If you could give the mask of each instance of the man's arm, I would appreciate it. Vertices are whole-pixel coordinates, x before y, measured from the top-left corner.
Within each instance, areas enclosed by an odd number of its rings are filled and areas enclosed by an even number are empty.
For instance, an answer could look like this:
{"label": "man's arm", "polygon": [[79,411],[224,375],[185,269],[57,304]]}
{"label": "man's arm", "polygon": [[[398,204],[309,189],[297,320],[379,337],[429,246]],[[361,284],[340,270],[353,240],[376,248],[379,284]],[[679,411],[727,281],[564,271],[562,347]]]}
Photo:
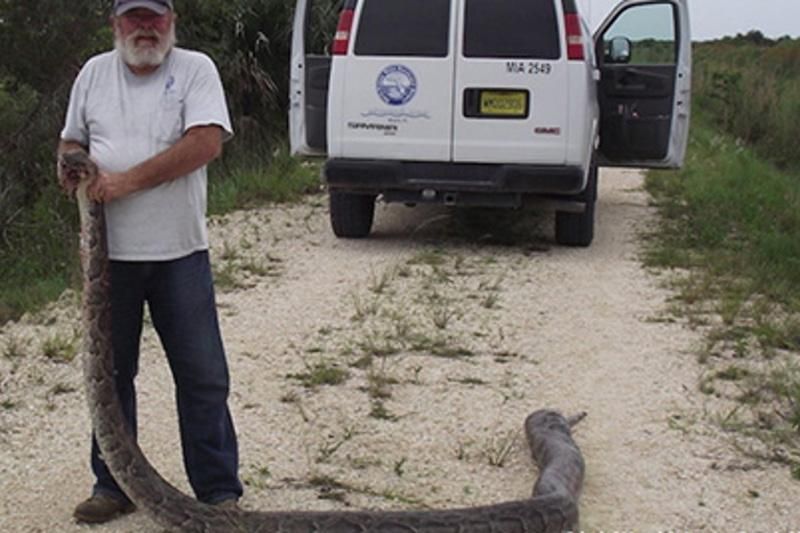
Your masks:
{"label": "man's arm", "polygon": [[219,157],[222,151],[222,129],[215,125],[191,127],[173,146],[149,159],[123,172],[117,173],[109,173],[101,172],[97,182],[87,190],[89,197],[97,201],[108,202],[186,175]]}

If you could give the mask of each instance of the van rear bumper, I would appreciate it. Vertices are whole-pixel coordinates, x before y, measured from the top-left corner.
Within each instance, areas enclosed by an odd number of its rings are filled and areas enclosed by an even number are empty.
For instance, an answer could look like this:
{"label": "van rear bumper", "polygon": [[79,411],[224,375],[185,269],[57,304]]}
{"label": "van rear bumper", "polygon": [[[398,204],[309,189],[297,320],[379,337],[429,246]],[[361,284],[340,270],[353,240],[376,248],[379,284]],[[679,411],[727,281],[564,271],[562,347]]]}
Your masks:
{"label": "van rear bumper", "polygon": [[482,164],[334,158],[327,160],[324,169],[324,177],[329,189],[378,194],[390,191],[415,191],[428,190],[450,192],[505,193],[555,195],[572,195],[580,193],[584,187],[585,170],[578,166],[561,166],[514,164]]}

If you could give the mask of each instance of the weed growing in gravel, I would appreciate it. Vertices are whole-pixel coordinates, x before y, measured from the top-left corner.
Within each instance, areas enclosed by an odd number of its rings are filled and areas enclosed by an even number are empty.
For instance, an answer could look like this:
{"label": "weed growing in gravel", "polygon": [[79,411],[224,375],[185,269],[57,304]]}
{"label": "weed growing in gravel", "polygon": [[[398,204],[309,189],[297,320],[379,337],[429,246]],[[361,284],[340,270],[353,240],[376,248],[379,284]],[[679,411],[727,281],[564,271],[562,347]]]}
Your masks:
{"label": "weed growing in gravel", "polygon": [[271,263],[261,259],[251,258],[247,258],[241,262],[240,268],[251,275],[258,277],[277,277],[281,275],[280,271]]}
{"label": "weed growing in gravel", "polygon": [[367,373],[367,381],[368,385],[367,390],[368,394],[371,398],[380,400],[390,398],[391,396],[390,386],[399,383],[396,379],[388,375],[385,369],[385,358],[379,368],[371,367]]}
{"label": "weed growing in gravel", "polygon": [[306,412],[305,408],[303,407],[302,400],[300,396],[296,391],[290,391],[281,396],[280,401],[283,403],[291,404],[297,407],[299,413],[304,422],[308,423],[311,419]]}
{"label": "weed growing in gravel", "polygon": [[468,453],[467,448],[469,447],[469,443],[459,442],[455,448],[454,453],[456,459],[460,461],[464,461],[468,458]]}
{"label": "weed growing in gravel", "polygon": [[232,245],[230,241],[226,239],[223,242],[222,250],[219,255],[219,259],[226,262],[230,262],[236,260],[240,257],[239,251]]}
{"label": "weed growing in gravel", "polygon": [[58,383],[52,387],[49,392],[49,395],[56,396],[66,394],[70,394],[76,392],[77,390],[76,388],[68,384],[62,383]]}
{"label": "weed growing in gravel", "polygon": [[382,401],[373,401],[369,415],[371,417],[379,420],[394,421],[398,420],[398,417],[390,412]]}
{"label": "weed growing in gravel", "polygon": [[439,266],[446,264],[446,255],[442,250],[438,249],[433,250],[425,250],[418,253],[413,257],[407,261],[407,265],[416,265]]}
{"label": "weed growing in gravel", "polygon": [[415,351],[449,359],[456,359],[475,356],[475,354],[472,350],[461,345],[454,339],[443,336],[427,336],[421,335],[416,337],[413,347]]}
{"label": "weed growing in gravel", "polygon": [[322,385],[337,385],[342,383],[348,379],[349,375],[347,371],[334,363],[324,360],[320,360],[306,366],[306,372],[286,374],[288,378],[298,380],[305,388],[315,388]]}
{"label": "weed growing in gravel", "polygon": [[452,379],[450,381],[464,385],[485,385],[488,383],[484,380],[479,378],[465,377],[467,378]]}
{"label": "weed growing in gravel", "polygon": [[402,477],[404,474],[404,468],[407,461],[407,457],[403,457],[396,461],[395,461],[393,469],[395,473],[398,477]]}
{"label": "weed growing in gravel", "polygon": [[247,486],[259,490],[264,490],[268,488],[268,482],[272,475],[269,467],[263,466],[259,467],[253,466],[249,471],[242,476],[242,482]]}
{"label": "weed growing in gravel", "polygon": [[517,440],[517,433],[509,430],[497,436],[492,436],[485,444],[483,448],[483,453],[489,465],[496,467],[504,467],[509,457],[515,448]]}
{"label": "weed growing in gravel", "polygon": [[353,439],[357,433],[354,427],[345,427],[340,435],[330,435],[328,439],[319,446],[316,461],[318,463],[325,463],[346,443]]}
{"label": "weed growing in gravel", "polygon": [[481,304],[484,308],[489,309],[494,309],[498,308],[499,296],[497,293],[493,292],[488,294],[481,300]]}
{"label": "weed growing in gravel", "polygon": [[215,288],[221,292],[231,291],[243,288],[244,284],[237,275],[237,271],[235,265],[230,262],[215,262],[213,265],[214,280]]}
{"label": "weed growing in gravel", "polygon": [[450,324],[451,320],[459,316],[459,311],[451,306],[447,301],[444,301],[439,304],[432,306],[430,312],[433,323],[436,328],[442,330],[447,329],[448,324]]}
{"label": "weed growing in gravel", "polygon": [[319,499],[336,501],[345,503],[346,492],[351,488],[332,477],[323,475],[318,475],[313,477],[309,481],[309,485],[317,490],[317,496]]}
{"label": "weed growing in gravel", "polygon": [[42,345],[42,353],[49,360],[60,363],[69,363],[73,361],[77,355],[77,340],[76,336],[68,337],[62,334],[54,334],[46,339]]}
{"label": "weed growing in gravel", "polygon": [[374,271],[371,271],[368,282],[368,290],[377,295],[383,294],[386,292],[392,281],[396,276],[396,270],[392,268],[384,269],[380,274],[376,275]]}
{"label": "weed growing in gravel", "polygon": [[396,339],[390,336],[381,336],[377,334],[373,335],[368,335],[366,339],[358,343],[357,347],[367,356],[380,357],[390,356],[399,353],[401,349],[399,344]]}
{"label": "weed growing in gravel", "polygon": [[351,295],[354,307],[354,313],[351,319],[356,322],[363,322],[368,318],[375,315],[379,308],[379,304],[377,298],[363,298],[359,295],[355,293]]}
{"label": "weed growing in gravel", "polygon": [[[263,255],[254,247],[253,240],[244,235],[234,242],[228,239],[223,240],[221,249],[216,252],[216,256],[212,264],[214,274],[215,286],[219,292],[227,292],[249,288],[254,286],[259,278],[278,277],[283,274],[282,264],[284,260],[270,254]],[[254,233],[256,243],[261,239]]]}
{"label": "weed growing in gravel", "polygon": [[425,503],[420,499],[403,495],[390,489],[378,490],[367,487],[360,487],[344,482],[339,481],[331,476],[325,475],[315,475],[310,478],[308,482],[309,486],[316,489],[320,499],[332,500],[346,503],[346,492],[357,493],[382,498],[390,502],[395,502],[403,504],[410,507],[422,507]]}
{"label": "weed growing in gravel", "polygon": [[2,352],[3,357],[10,360],[19,359],[23,358],[26,354],[23,342],[16,336],[13,335],[8,337]]}

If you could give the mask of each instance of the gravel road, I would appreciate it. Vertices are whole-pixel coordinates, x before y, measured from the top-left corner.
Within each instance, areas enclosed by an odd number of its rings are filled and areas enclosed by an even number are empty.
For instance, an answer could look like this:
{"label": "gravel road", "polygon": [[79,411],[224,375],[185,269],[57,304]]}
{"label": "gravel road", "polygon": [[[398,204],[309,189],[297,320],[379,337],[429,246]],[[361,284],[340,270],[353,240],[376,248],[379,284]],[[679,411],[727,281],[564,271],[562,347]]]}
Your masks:
{"label": "gravel road", "polygon": [[[742,455],[713,421],[721,407],[697,388],[703,371],[695,355],[703,337],[667,314],[671,294],[664,284],[667,275],[647,271],[640,263],[642,232],[656,217],[636,171],[602,172],[596,240],[588,250],[553,246],[550,217],[510,220],[506,213],[464,213],[443,208],[379,206],[372,238],[361,241],[336,240],[329,231],[324,196],[312,197],[301,204],[238,212],[214,221],[211,228],[220,313],[233,381],[231,405],[240,438],[241,474],[247,489],[242,505],[251,510],[439,507],[484,504],[526,497],[537,476],[521,433],[525,415],[545,406],[570,414],[588,412],[574,432],[588,465],[581,505],[582,529],[591,531],[800,531],[800,483],[792,480],[786,467],[755,462]],[[143,511],[104,526],[74,525],[70,511],[89,491],[88,445],[89,425],[79,358],[70,359],[80,333],[78,297],[68,292],[46,311],[0,328],[0,532],[159,532]],[[180,457],[171,378],[152,328],[146,328],[139,381],[141,442],[146,454],[167,479],[188,492]]]}

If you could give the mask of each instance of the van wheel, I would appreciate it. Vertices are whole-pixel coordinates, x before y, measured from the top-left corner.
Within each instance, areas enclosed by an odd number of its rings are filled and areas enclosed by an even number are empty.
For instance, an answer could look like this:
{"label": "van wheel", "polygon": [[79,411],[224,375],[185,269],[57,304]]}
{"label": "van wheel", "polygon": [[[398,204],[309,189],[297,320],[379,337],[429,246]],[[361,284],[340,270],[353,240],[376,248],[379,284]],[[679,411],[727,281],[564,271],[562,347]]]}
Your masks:
{"label": "van wheel", "polygon": [[333,232],[339,238],[363,238],[369,235],[374,219],[375,195],[338,192],[330,191],[329,196],[330,219]]}
{"label": "van wheel", "polygon": [[592,160],[587,187],[581,195],[585,202],[585,210],[581,213],[577,213],[557,211],[555,223],[556,239],[557,243],[565,246],[587,247],[592,243],[594,235],[595,215],[595,208],[597,192],[598,169],[596,163]]}

